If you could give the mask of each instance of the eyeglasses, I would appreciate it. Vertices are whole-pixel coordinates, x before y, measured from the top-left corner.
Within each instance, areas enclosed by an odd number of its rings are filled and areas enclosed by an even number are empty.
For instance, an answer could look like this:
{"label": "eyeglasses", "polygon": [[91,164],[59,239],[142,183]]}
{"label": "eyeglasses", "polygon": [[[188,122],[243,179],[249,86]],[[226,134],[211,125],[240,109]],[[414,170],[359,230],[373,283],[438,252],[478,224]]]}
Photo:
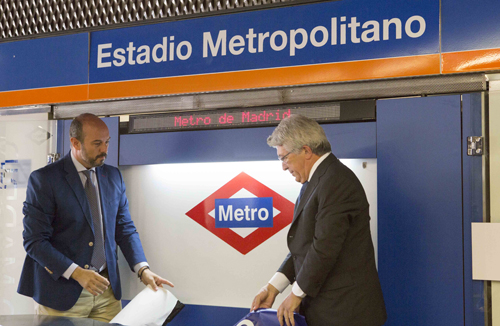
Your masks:
{"label": "eyeglasses", "polygon": [[285,155],[282,157],[278,157],[278,158],[281,162],[286,164],[287,162],[287,157],[294,151],[291,151],[289,152]]}

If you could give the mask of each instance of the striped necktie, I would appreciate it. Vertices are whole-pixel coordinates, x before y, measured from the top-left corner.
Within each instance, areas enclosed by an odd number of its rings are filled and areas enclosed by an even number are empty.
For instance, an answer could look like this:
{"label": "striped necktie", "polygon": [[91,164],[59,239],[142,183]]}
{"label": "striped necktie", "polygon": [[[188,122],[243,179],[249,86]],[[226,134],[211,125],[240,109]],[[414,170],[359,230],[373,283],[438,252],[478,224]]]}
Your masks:
{"label": "striped necktie", "polygon": [[106,262],[104,246],[103,232],[101,212],[99,208],[97,192],[97,188],[93,181],[92,176],[93,170],[82,171],[87,179],[85,185],[85,192],[90,206],[94,229],[94,236],[95,240],[93,245],[94,249],[91,262],[91,265],[99,271],[100,271],[103,266]]}

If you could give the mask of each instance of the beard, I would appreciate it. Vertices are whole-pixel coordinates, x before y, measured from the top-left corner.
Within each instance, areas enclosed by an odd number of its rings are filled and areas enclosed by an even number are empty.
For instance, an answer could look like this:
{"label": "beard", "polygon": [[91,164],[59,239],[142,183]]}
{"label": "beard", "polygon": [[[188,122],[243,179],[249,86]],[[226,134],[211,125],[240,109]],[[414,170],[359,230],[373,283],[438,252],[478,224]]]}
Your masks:
{"label": "beard", "polygon": [[[85,148],[85,147],[82,146],[82,157],[84,161],[88,163],[91,167],[91,168],[94,167],[102,166],[104,163],[107,156],[107,153],[103,153],[96,156],[92,158],[93,157],[89,157],[89,156]],[[102,158],[104,159],[101,161],[97,161]]]}

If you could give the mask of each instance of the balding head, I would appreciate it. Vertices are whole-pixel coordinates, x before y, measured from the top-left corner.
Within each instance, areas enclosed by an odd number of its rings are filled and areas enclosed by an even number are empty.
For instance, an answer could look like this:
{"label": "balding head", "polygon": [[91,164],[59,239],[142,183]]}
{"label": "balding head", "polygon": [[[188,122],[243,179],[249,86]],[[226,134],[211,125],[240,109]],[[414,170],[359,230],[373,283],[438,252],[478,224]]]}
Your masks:
{"label": "balding head", "polygon": [[76,117],[75,117],[70,126],[69,134],[71,138],[75,138],[81,142],[83,142],[85,137],[84,130],[84,125],[86,125],[98,128],[107,128],[106,124],[98,117],[96,115],[89,113],[84,113]]}
{"label": "balding head", "polygon": [[101,119],[94,115],[89,113],[84,113],[74,119],[70,127],[70,137],[72,152],[75,158],[87,168],[90,168],[104,164],[104,161],[107,155],[108,147],[110,139],[108,127],[106,125]]}

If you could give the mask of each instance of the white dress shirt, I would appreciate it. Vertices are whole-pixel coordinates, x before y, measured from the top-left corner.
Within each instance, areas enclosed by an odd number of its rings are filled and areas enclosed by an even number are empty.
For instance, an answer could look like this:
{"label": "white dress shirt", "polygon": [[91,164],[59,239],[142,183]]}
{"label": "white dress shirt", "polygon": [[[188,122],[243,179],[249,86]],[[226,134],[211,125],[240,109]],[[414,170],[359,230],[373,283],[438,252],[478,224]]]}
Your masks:
{"label": "white dress shirt", "polygon": [[[74,156],[71,150],[71,157],[77,171],[82,182],[84,188],[87,178],[83,172],[87,170]],[[99,185],[97,179],[95,168],[89,169],[95,171],[91,175],[93,179],[92,181],[96,186],[97,193],[98,199],[98,209],[101,210],[101,217],[102,215],[102,211],[100,198]],[[76,263],[72,263],[68,269],[63,273],[63,277],[69,280],[71,276],[78,266]],[[150,266],[146,262],[142,262],[134,265],[134,270],[136,273],[144,266]],[[106,262],[102,268],[103,271],[106,267]],[[105,228],[101,227],[101,233]],[[102,226],[103,221],[101,219],[101,226]],[[102,234],[103,238],[104,240],[104,234]]]}
{"label": "white dress shirt", "polygon": [[[272,285],[281,293],[287,288],[290,282],[286,276],[282,272],[277,272],[268,283]],[[308,182],[310,181],[313,175],[320,163],[324,161],[331,152],[328,152],[320,157],[313,165],[309,174]],[[293,284],[292,289],[293,294],[300,298],[304,298],[307,294],[303,292],[296,280]]]}

